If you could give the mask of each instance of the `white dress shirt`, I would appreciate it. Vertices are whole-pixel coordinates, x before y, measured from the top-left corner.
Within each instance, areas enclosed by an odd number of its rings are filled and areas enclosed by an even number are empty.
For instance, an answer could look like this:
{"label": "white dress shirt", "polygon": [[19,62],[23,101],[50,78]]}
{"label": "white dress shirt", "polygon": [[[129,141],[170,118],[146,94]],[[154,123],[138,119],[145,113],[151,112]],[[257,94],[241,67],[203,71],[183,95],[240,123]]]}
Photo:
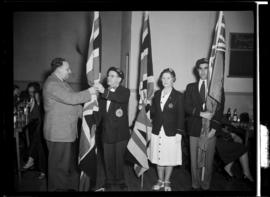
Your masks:
{"label": "white dress shirt", "polygon": [[[111,101],[112,100],[107,100],[106,105],[106,111],[108,112]],[[115,92],[115,89],[111,88],[113,89],[111,89],[108,91]]]}

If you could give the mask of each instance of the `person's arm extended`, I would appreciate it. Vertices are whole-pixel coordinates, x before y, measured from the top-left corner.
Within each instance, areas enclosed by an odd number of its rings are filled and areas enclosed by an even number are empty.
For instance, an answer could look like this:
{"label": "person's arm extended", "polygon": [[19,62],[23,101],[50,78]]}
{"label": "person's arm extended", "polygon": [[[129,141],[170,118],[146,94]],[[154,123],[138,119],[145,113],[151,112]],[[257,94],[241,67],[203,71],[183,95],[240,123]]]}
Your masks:
{"label": "person's arm extended", "polygon": [[92,94],[96,93],[95,92],[94,88],[92,88],[92,87],[86,90],[78,92],[74,92],[68,91],[64,88],[58,83],[57,82],[53,82],[49,84],[47,88],[48,93],[51,97],[59,102],[72,105],[84,103],[91,100]]}

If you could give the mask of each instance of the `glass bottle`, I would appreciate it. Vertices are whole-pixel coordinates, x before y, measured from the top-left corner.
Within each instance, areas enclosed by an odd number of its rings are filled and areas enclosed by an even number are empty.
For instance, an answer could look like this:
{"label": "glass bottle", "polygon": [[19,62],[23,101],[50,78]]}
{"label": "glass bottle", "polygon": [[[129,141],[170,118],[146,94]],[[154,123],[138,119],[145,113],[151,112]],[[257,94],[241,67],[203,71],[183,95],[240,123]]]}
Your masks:
{"label": "glass bottle", "polygon": [[230,122],[231,118],[231,108],[228,108],[227,113],[227,120],[229,120]]}
{"label": "glass bottle", "polygon": [[233,121],[236,122],[237,122],[238,118],[237,113],[237,109],[235,107],[233,115]]}

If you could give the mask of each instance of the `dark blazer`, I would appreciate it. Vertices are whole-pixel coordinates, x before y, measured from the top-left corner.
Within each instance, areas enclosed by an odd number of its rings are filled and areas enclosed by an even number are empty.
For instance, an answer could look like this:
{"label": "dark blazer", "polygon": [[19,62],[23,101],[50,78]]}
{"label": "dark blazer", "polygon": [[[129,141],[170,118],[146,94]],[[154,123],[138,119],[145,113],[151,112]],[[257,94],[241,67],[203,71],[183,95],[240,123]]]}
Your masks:
{"label": "dark blazer", "polygon": [[[186,89],[184,102],[185,104],[185,112],[187,113],[188,117],[187,121],[188,133],[191,136],[195,137],[199,137],[201,132],[202,124],[202,119],[200,116],[200,112],[203,110],[202,107],[203,102],[200,96],[200,94],[198,88],[198,82],[194,82],[196,83],[191,83],[187,85]],[[212,119],[210,124],[210,128],[212,128],[216,129],[216,132],[219,132],[221,128],[221,124],[220,120],[222,119],[224,106],[224,93],[223,95],[221,104],[217,106],[217,109]]]}
{"label": "dark blazer", "polygon": [[[118,86],[115,91],[116,92],[109,91],[107,88],[101,96],[99,100],[100,111],[99,114],[99,121],[102,125],[102,139],[103,143],[114,143],[129,139],[130,137],[128,118],[128,104],[130,95],[130,91],[129,89],[122,86]],[[110,100],[111,102],[107,113],[106,109],[106,106],[107,100]]]}
{"label": "dark blazer", "polygon": [[152,124],[153,126],[152,133],[158,135],[160,131],[162,124],[164,129],[166,136],[174,136],[178,133],[180,134],[184,134],[184,98],[182,94],[174,89],[172,89],[171,93],[168,98],[164,106],[163,110],[162,112],[160,104],[161,92],[163,90],[159,90],[155,92],[152,102],[151,111]]}

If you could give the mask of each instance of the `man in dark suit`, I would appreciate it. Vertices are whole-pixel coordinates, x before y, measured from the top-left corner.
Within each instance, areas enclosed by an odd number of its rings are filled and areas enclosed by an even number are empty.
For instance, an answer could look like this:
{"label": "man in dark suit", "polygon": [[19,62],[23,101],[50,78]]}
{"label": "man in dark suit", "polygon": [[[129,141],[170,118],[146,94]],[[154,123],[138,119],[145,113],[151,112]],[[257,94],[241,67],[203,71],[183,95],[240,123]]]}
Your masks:
{"label": "man in dark suit", "polygon": [[91,100],[93,94],[97,93],[93,87],[80,92],[74,92],[70,85],[65,81],[68,79],[71,72],[69,64],[64,58],[54,58],[51,64],[52,73],[46,80],[44,84],[43,92],[45,116],[44,121],[44,137],[46,141],[48,149],[48,191],[57,191],[78,190],[79,176],[76,165],[77,161],[75,150],[75,141],[77,137],[77,124],[78,118],[82,116],[82,108],[81,104]]}
{"label": "man in dark suit", "polygon": [[[186,89],[185,96],[185,110],[188,116],[188,133],[190,137],[190,147],[191,165],[192,187],[193,190],[198,190],[201,188],[204,190],[209,190],[210,186],[211,179],[213,158],[215,150],[215,146],[216,142],[215,132],[219,130],[221,125],[220,122],[223,112],[219,106],[214,114],[206,111],[206,97],[208,89],[207,87],[208,59],[203,58],[196,61],[196,70],[198,73],[200,78],[198,82],[188,84]],[[204,177],[202,181],[202,170],[198,166],[198,150],[202,128],[202,118],[207,118],[205,119],[211,120],[210,127],[210,131],[208,134],[207,144],[206,159],[206,163]]]}
{"label": "man in dark suit", "polygon": [[112,189],[113,186],[119,186],[121,190],[126,190],[127,186],[125,182],[124,171],[124,152],[127,145],[128,140],[130,136],[128,118],[128,104],[130,95],[130,91],[126,88],[120,85],[120,84],[124,78],[123,72],[119,69],[115,67],[110,67],[107,72],[107,80],[108,88],[105,89],[101,84],[97,85],[98,90],[101,94],[101,98],[99,99],[100,113],[100,118],[102,126],[102,141],[104,154],[104,158],[106,179],[106,183],[105,188],[107,191]]}

